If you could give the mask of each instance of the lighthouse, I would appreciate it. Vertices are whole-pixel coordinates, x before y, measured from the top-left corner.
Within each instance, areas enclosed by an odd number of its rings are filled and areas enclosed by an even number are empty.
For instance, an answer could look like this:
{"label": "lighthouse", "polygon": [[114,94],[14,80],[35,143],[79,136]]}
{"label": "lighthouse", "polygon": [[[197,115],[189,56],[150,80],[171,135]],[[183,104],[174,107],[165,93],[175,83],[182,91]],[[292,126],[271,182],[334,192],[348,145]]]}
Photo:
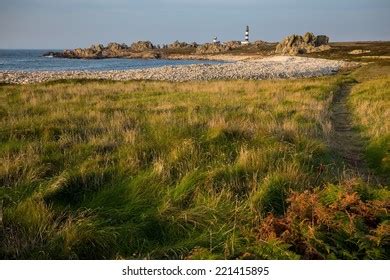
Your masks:
{"label": "lighthouse", "polygon": [[241,42],[242,45],[248,45],[249,43],[249,26],[247,26],[246,29],[245,33],[245,37],[244,41]]}

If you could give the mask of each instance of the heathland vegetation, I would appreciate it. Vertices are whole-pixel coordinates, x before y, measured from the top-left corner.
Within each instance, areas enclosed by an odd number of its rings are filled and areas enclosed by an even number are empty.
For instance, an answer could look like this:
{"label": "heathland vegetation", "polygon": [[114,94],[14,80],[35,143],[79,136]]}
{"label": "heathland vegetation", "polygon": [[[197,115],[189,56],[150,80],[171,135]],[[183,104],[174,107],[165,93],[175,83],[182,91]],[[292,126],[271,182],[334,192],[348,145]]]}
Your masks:
{"label": "heathland vegetation", "polygon": [[[0,85],[0,257],[8,259],[111,259],[115,258],[222,259],[388,259],[390,255],[390,225],[389,221],[390,199],[389,181],[390,109],[390,69],[385,63],[362,66],[359,70],[328,77],[294,80],[262,81],[221,81],[176,83],[145,81],[118,82],[73,80],[29,85]],[[334,141],[334,100],[347,86],[349,90],[345,101],[352,117],[353,133],[361,135],[363,158],[352,164],[346,159]]]}

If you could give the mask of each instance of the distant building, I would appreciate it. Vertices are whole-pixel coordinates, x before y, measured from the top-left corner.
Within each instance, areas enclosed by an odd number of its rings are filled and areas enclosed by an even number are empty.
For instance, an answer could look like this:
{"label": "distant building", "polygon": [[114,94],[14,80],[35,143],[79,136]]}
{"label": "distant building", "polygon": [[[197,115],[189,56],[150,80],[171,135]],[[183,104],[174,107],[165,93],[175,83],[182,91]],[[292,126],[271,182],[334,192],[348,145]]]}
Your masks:
{"label": "distant building", "polygon": [[249,26],[246,27],[245,37],[244,41],[241,42],[242,45],[248,45],[249,43]]}

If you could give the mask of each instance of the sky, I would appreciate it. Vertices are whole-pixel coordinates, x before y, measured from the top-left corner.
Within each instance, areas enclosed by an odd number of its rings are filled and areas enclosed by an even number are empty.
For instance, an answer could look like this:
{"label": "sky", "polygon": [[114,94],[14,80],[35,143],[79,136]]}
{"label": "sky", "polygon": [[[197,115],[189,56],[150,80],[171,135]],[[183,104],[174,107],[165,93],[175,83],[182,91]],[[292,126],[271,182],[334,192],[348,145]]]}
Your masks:
{"label": "sky", "polygon": [[215,35],[222,41],[235,40],[243,40],[246,24],[251,27],[250,40],[279,41],[289,34],[302,34],[308,31],[318,34],[327,34],[331,41],[390,40],[390,0],[230,0],[71,0],[0,0],[0,48],[39,49],[56,49],[86,47],[96,43],[116,42],[129,44],[134,41],[149,40],[157,44],[172,42],[176,40],[201,43],[211,41]]}

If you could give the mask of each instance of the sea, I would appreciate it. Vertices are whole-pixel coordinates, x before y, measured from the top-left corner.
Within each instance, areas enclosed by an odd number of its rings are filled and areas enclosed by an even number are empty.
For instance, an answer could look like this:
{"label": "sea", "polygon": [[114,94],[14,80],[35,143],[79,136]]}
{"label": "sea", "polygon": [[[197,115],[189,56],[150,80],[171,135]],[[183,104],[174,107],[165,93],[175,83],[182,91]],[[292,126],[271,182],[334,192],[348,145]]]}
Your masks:
{"label": "sea", "polygon": [[132,59],[120,58],[98,59],[72,59],[49,57],[45,57],[44,54],[53,51],[62,51],[60,50],[8,50],[0,49],[0,71],[5,71],[9,70],[16,71],[72,71],[76,70],[99,71],[118,70],[141,69],[165,66],[172,66],[196,64],[218,64],[223,63],[217,61],[195,60],[175,60],[153,59]]}

